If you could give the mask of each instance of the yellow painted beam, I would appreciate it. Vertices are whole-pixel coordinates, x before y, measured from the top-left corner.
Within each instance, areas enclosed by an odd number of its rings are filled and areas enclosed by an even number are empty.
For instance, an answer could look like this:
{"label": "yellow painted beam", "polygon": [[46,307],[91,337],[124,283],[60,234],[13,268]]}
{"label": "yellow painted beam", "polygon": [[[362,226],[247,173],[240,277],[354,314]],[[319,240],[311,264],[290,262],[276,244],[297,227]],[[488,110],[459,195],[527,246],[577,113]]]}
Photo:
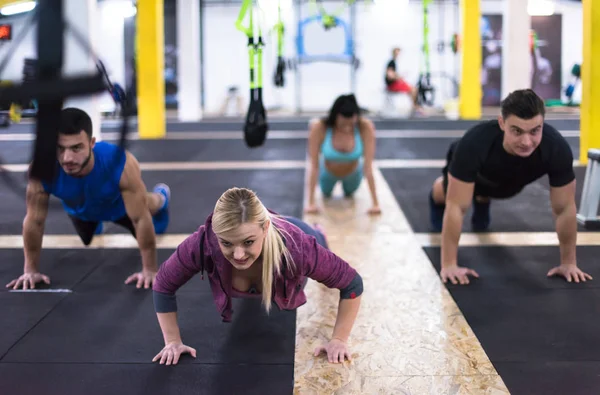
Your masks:
{"label": "yellow painted beam", "polygon": [[0,0],[0,8],[3,7],[11,5],[15,5],[21,3],[29,3],[33,1],[34,0]]}
{"label": "yellow painted beam", "polygon": [[461,38],[462,42],[461,53],[461,74],[459,92],[459,105],[460,117],[463,119],[480,119],[482,114],[481,102],[482,98],[481,74],[482,60],[482,50],[481,45],[480,22],[481,15],[480,6],[480,0],[460,0],[461,18]]}
{"label": "yellow painted beam", "polygon": [[583,60],[581,66],[581,73],[582,95],[580,110],[580,163],[587,164],[587,153],[589,148],[600,148],[600,0],[582,0],[583,27]]}
{"label": "yellow painted beam", "polygon": [[163,0],[154,0],[150,1],[137,1],[136,28],[136,52],[137,86],[138,132],[141,139],[156,139],[165,137],[166,131],[165,89],[164,72],[164,5]]}

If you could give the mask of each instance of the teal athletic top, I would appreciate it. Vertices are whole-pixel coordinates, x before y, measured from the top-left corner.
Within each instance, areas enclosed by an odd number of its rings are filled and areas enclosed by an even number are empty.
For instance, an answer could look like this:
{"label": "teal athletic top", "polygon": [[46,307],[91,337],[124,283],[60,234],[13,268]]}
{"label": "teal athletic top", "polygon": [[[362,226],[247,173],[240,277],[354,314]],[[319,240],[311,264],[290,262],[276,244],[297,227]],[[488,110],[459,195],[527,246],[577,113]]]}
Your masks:
{"label": "teal athletic top", "polygon": [[353,151],[346,153],[337,151],[333,146],[332,139],[332,132],[331,128],[328,128],[326,134],[325,140],[324,140],[321,148],[324,159],[328,161],[337,162],[352,162],[360,159],[363,154],[363,145],[359,130],[355,128],[354,138],[355,136],[355,146]]}
{"label": "teal athletic top", "polygon": [[127,216],[119,185],[126,160],[126,152],[118,146],[107,142],[97,142],[93,148],[94,158],[94,166],[91,172],[84,177],[73,177],[66,174],[58,162],[55,179],[51,183],[41,182],[46,192],[55,196],[61,200],[64,208],[68,214],[85,221],[114,221]]}

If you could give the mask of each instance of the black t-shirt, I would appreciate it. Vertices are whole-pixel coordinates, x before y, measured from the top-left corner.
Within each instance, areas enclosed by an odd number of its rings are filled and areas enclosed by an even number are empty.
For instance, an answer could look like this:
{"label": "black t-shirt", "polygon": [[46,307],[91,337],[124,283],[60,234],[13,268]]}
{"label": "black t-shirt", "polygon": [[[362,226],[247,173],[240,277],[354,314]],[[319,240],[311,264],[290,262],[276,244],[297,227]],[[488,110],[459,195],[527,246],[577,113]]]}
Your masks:
{"label": "black t-shirt", "polygon": [[393,59],[391,60],[390,60],[386,67],[385,80],[386,85],[391,85],[389,84],[393,83],[393,80],[389,79],[387,75],[388,70],[391,69],[394,71],[396,71],[396,63],[394,59]]}
{"label": "black t-shirt", "polygon": [[565,138],[551,125],[544,123],[541,142],[534,152],[530,156],[525,158],[509,154],[503,147],[503,132],[500,128],[498,121],[494,120],[481,123],[468,130],[459,141],[455,144],[448,170],[453,177],[465,182],[475,182],[475,194],[495,198],[505,198],[513,196],[519,192],[527,185],[547,174],[549,178],[550,187],[560,187],[566,185],[575,179],[573,167],[573,153]]}

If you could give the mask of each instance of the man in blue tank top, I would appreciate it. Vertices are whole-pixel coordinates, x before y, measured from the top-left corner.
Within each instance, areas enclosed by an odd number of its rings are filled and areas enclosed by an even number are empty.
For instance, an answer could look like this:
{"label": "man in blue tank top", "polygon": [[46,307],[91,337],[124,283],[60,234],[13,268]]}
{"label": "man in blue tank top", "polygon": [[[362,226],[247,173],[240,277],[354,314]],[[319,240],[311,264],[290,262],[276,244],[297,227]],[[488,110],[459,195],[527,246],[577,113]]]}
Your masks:
{"label": "man in blue tank top", "polygon": [[171,193],[167,185],[158,183],[149,194],[142,179],[139,163],[133,155],[116,145],[105,142],[96,142],[93,136],[91,119],[87,113],[77,108],[67,108],[62,111],[57,153],[58,160],[55,179],[49,183],[29,178],[26,195],[27,212],[23,224],[24,254],[24,274],[6,285],[15,289],[33,289],[38,282],[50,283],[50,278],[39,271],[39,260],[50,194],[60,199],[78,234],[86,246],[90,244],[94,235],[102,233],[102,221],[113,222],[127,228],[137,240],[142,258],[142,270],[125,279],[126,284],[135,283],[138,288],[150,289],[158,269],[156,251],[156,234],[164,233],[168,225],[169,218],[168,207]]}

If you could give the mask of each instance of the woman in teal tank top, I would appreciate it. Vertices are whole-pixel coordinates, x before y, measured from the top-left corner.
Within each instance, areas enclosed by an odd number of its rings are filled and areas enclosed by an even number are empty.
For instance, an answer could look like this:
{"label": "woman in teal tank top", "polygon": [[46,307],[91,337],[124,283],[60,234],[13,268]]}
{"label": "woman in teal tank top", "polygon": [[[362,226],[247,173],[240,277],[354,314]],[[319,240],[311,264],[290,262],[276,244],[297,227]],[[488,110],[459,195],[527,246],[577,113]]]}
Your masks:
{"label": "woman in teal tank top", "polygon": [[337,98],[333,104],[327,117],[312,121],[310,125],[308,148],[308,152],[311,164],[309,171],[309,200],[304,212],[309,213],[317,213],[318,209],[315,202],[315,191],[318,180],[323,196],[327,198],[331,197],[336,183],[341,182],[345,197],[351,197],[359,187],[364,176],[368,183],[372,200],[372,206],[369,210],[369,214],[379,214],[380,212],[372,169],[375,155],[375,128],[373,122],[360,114],[360,109],[354,95],[342,95]]}

